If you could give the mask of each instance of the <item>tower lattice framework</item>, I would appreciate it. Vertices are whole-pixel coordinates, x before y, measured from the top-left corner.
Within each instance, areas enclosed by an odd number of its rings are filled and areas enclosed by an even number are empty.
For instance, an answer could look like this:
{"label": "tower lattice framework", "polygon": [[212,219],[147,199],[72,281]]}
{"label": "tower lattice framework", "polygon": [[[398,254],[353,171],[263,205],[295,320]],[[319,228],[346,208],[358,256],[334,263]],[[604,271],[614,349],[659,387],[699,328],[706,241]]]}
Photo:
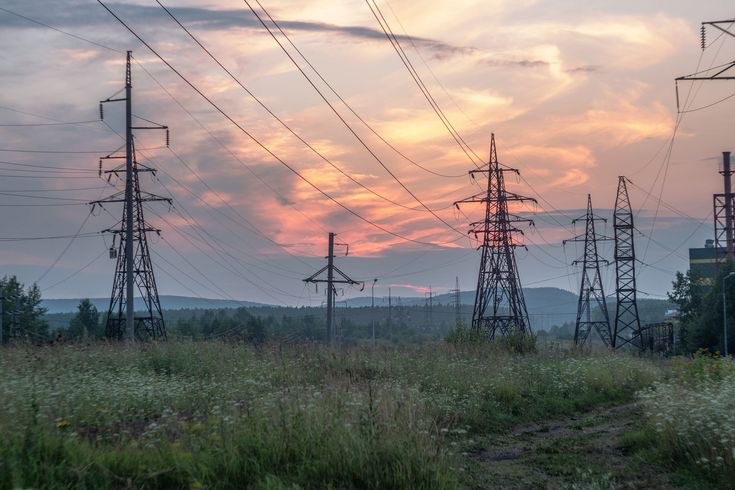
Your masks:
{"label": "tower lattice framework", "polygon": [[[106,337],[115,340],[166,340],[166,330],[150,255],[147,237],[148,233],[160,234],[160,230],[148,225],[145,220],[143,206],[146,202],[166,202],[171,205],[171,199],[141,191],[139,175],[143,173],[155,174],[156,170],[139,163],[136,158],[133,130],[152,129],[166,130],[168,144],[168,127],[145,120],[153,126],[133,126],[132,96],[131,51],[127,52],[125,98],[109,98],[100,102],[100,115],[103,119],[103,104],[110,102],[126,102],[126,150],[123,156],[112,154],[100,159],[100,175],[102,175],[102,159],[125,159],[125,164],[103,172],[108,175],[125,176],[125,189],[101,200],[92,202],[92,206],[114,203],[123,203],[122,218],[117,225],[102,231],[113,235],[113,244],[110,250],[110,257],[117,259],[106,323]],[[143,308],[135,312],[135,297],[136,291],[141,299]]]}
{"label": "tower lattice framework", "polygon": [[524,234],[515,224],[523,222],[534,224],[531,220],[520,217],[510,213],[509,204],[515,202],[536,202],[535,199],[526,197],[507,191],[505,187],[504,175],[508,172],[519,174],[518,170],[501,165],[498,160],[494,133],[491,138],[490,158],[488,164],[469,172],[473,178],[478,174],[487,174],[487,187],[486,191],[456,202],[454,206],[464,203],[485,203],[485,220],[471,223],[470,234],[480,241],[481,258],[472,321],[473,331],[486,333],[490,338],[514,332],[531,335],[532,331],[520,280],[514,251],[520,244],[515,241],[515,236]]}
{"label": "tower lattice framework", "polygon": [[640,333],[641,329],[637,301],[636,273],[635,268],[636,258],[634,242],[634,220],[625,177],[620,175],[618,184],[613,223],[615,242],[615,251],[614,256],[616,267],[616,314],[612,347],[619,348],[631,344],[640,346]]}
{"label": "tower lattice framework", "polygon": [[[585,220],[585,233],[569,240],[565,240],[564,244],[571,242],[584,242],[584,254],[582,260],[575,260],[573,264],[583,263],[582,274],[575,327],[575,334],[574,339],[575,345],[583,345],[588,341],[591,331],[595,330],[606,346],[612,346],[612,337],[608,311],[606,303],[600,269],[600,262],[608,262],[599,257],[597,242],[604,240],[610,240],[610,238],[598,235],[595,228],[595,222],[606,220],[593,214],[591,197],[588,193],[587,204],[587,210],[585,216],[573,220],[573,223]],[[596,306],[597,311],[593,311]]]}

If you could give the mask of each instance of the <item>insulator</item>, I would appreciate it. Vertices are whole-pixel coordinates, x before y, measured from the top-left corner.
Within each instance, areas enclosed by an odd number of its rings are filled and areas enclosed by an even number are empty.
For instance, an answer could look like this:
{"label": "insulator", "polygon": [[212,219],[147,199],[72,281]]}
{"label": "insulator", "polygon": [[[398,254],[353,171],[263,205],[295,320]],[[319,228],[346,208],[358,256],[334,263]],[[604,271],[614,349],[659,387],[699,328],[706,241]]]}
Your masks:
{"label": "insulator", "polygon": [[99,160],[98,171],[98,177],[101,178],[102,176],[102,159]]}
{"label": "insulator", "polygon": [[99,106],[99,110],[100,120],[104,120],[103,104],[100,101]]}
{"label": "insulator", "polygon": [[702,25],[701,28],[701,48],[702,50],[706,49],[706,29],[704,25]]}
{"label": "insulator", "polygon": [[116,259],[117,257],[117,251],[114,247],[110,247],[109,252],[109,258],[112,259]]}
{"label": "insulator", "polygon": [[170,136],[169,129],[166,129],[166,147],[169,147],[170,145]]}

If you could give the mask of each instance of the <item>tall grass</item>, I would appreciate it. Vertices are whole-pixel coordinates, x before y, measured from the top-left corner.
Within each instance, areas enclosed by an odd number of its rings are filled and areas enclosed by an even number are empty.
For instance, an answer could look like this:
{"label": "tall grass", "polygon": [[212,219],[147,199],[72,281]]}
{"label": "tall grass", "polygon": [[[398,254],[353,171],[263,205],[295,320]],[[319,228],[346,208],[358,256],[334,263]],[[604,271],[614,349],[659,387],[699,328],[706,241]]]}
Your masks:
{"label": "tall grass", "polygon": [[652,387],[641,392],[639,397],[644,407],[650,434],[655,442],[651,444],[656,454],[664,462],[716,484],[720,483],[730,487],[735,478],[735,364],[732,360],[700,353],[692,360],[680,360],[675,366],[672,378],[664,382],[655,383]]}
{"label": "tall grass", "polygon": [[520,422],[569,413],[600,403],[630,399],[635,391],[654,382],[658,368],[644,360],[615,355],[588,356],[556,350],[526,356],[511,354],[495,346],[464,346],[436,345],[412,348],[330,349],[317,345],[256,348],[241,345],[209,342],[135,346],[54,347],[37,349],[7,348],[0,355],[0,487],[127,487],[213,488],[238,487],[269,488],[455,488],[461,460],[456,452],[457,442],[484,433],[502,430]]}

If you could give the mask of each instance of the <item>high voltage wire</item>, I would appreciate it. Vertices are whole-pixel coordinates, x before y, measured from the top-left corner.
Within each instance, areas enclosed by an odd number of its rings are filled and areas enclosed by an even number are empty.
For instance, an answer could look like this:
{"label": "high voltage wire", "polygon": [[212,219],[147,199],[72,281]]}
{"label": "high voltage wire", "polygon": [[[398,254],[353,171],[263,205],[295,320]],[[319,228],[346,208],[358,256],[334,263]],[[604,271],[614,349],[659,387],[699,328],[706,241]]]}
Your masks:
{"label": "high voltage wire", "polygon": [[[49,286],[44,289],[49,289],[70,279],[95,262],[105,253],[103,252],[87,264],[80,269],[71,274],[60,281]],[[61,239],[72,238],[72,236],[46,236],[44,237],[0,238],[0,240],[29,240],[52,239]],[[74,177],[56,176],[58,177],[35,176],[30,176],[10,175],[11,178],[71,178],[88,179],[96,177],[86,177],[84,176]],[[45,24],[28,19],[32,22],[40,24],[67,35],[96,45],[99,44],[75,35],[49,26]],[[98,234],[82,234],[76,235],[77,238],[82,237],[87,237],[98,236]],[[54,204],[54,206],[65,206],[68,204]],[[119,51],[109,47],[101,46],[114,51]],[[387,230],[383,230],[390,234],[395,235]],[[428,245],[436,245],[432,243],[425,243]],[[409,239],[409,241],[417,242],[418,241]],[[86,169],[78,169],[81,170],[86,171]],[[19,113],[23,111],[15,111]],[[16,205],[20,207],[24,205]],[[58,153],[56,152],[48,152],[51,153]],[[95,171],[91,170],[90,173]],[[31,115],[37,115],[28,113]]]}
{"label": "high voltage wire", "polygon": [[124,55],[124,51],[119,50],[88,39],[72,33],[68,32],[31,18],[18,13],[3,7],[0,7],[0,10],[23,19],[27,21],[50,29],[66,35],[79,40],[89,43],[101,48],[119,53]]}
{"label": "high voltage wire", "polygon": [[97,0],[112,16],[184,82],[218,112],[243,133],[273,158],[322,195],[352,215],[364,222],[385,233],[405,241],[436,247],[441,247],[436,243],[426,242],[418,239],[414,239],[388,229],[381,225],[365,217],[348,207],[312,182],[292,166],[278,156],[263,143],[248,131],[190,81],[168,61],[164,58],[126,23],[119,17],[101,0]]}
{"label": "high voltage wire", "polygon": [[423,211],[425,209],[408,206],[395,201],[385,196],[362,183],[346,172],[315,148],[276,114],[259,98],[249,89],[228,69],[214,55],[208,48],[181,23],[175,15],[158,0],[155,0],[163,9],[210,58],[237,84],[271,116],[289,132],[321,159],[355,184],[381,199],[389,203],[407,210],[418,211]]}
{"label": "high voltage wire", "polygon": [[[0,152],[25,153],[50,154],[111,154],[116,153],[119,149],[113,151],[99,150],[70,151],[68,150],[45,150],[23,149],[0,149]],[[140,149],[143,150],[155,150],[167,148],[164,145],[159,147],[147,148]]]}
{"label": "high voltage wire", "polygon": [[[377,155],[365,142],[351,126],[305,72],[299,64],[295,60],[258,13],[247,0],[243,0],[262,25],[267,31],[285,54],[292,62],[331,110],[347,129],[386,172],[418,203],[438,220],[454,232],[464,236],[464,232],[457,229],[437,214],[431,209],[412,191],[399,179],[396,175]],[[265,9],[257,2],[260,8],[265,12]]]}
{"label": "high voltage wire", "polygon": [[387,146],[397,154],[413,165],[428,173],[441,177],[450,178],[457,178],[466,176],[466,173],[448,175],[440,173],[425,167],[406,155],[389,142],[362,117],[357,112],[344,98],[341,94],[337,92],[333,85],[329,83],[296,45],[288,34],[283,30],[279,24],[259,2],[257,3],[269,19],[282,35],[309,67],[325,85],[352,114],[371,132],[377,137]]}
{"label": "high voltage wire", "polygon": [[[167,95],[171,100],[208,134],[210,138],[231,155],[233,159],[242,165],[262,184],[283,201],[289,201],[258,174],[246,163],[241,159],[225,144],[205,125],[193,114],[168,90],[162,85],[160,81],[141,64],[134,59],[136,63]],[[320,228],[326,233],[328,232],[319,222],[307,215],[292,203],[290,207]]]}
{"label": "high voltage wire", "polygon": [[71,121],[63,122],[41,123],[4,123],[0,124],[0,127],[39,127],[52,126],[75,125],[81,125],[94,123],[98,123],[100,120],[87,120],[83,121]]}
{"label": "high voltage wire", "polygon": [[[247,275],[240,272],[223,257],[228,257],[238,263],[242,262],[231,254],[214,246],[207,240],[201,237],[200,240],[221,258],[228,265],[223,265],[208,254],[192,241],[191,235],[175,227],[171,222],[148,207],[145,208],[167,224],[185,240],[193,246],[208,258],[225,270],[234,274],[265,293],[269,297],[277,302],[281,301],[267,291],[270,289],[278,294],[295,297],[287,292],[280,289],[274,286],[268,286],[268,283],[252,271],[247,271],[247,273],[257,278],[261,282],[257,283]],[[190,222],[186,216],[179,214],[185,221]]]}
{"label": "high voltage wire", "polygon": [[99,232],[90,233],[69,235],[45,236],[19,237],[0,237],[0,242],[32,241],[45,240],[67,239],[74,238],[88,238],[101,236]]}
{"label": "high voltage wire", "polygon": [[[450,133],[455,141],[460,147],[473,165],[478,166],[476,161],[471,157],[474,156],[481,165],[485,163],[471,148],[465,141],[456,129],[433,97],[403,49],[397,37],[393,32],[383,14],[375,1],[365,0],[378,23],[411,76],[434,111],[440,119],[445,127]],[[260,5],[259,0],[255,1]]]}
{"label": "high voltage wire", "polygon": [[108,252],[104,249],[102,252],[83,266],[72,273],[68,275],[62,279],[52,284],[40,289],[43,291],[47,291],[71,279],[88,268]]}
{"label": "high voltage wire", "polygon": [[58,263],[70,248],[75,241],[80,235],[84,227],[92,215],[91,211],[84,219],[74,235],[52,263],[47,267],[34,283],[37,284],[43,280],[48,274]]}
{"label": "high voltage wire", "polygon": [[399,18],[389,2],[386,0],[385,2],[403,32],[424,66],[427,68],[432,77],[447,96],[447,97],[453,104],[464,116],[468,121],[476,127],[480,129],[480,125],[469,116],[463,108],[459,105],[443,83],[439,79],[434,71],[421,53],[421,51],[414,41],[413,37],[409,35],[407,30],[401,22]]}
{"label": "high voltage wire", "polygon": [[[653,182],[650,191],[646,193],[647,197],[644,201],[644,205],[655,186],[663,169],[664,172],[655,212],[649,233],[649,237],[653,235],[660,209],[664,190],[676,137],[680,126],[685,115],[684,113],[678,113],[668,148],[665,156]],[[684,103],[684,108],[688,107],[694,84],[689,87]],[[649,240],[645,247],[642,260],[646,259],[650,246],[651,240]],[[696,70],[700,68],[704,54],[704,49],[700,53]],[[716,53],[710,66],[714,65],[714,60],[719,54],[722,44],[721,44]],[[692,104],[699,92],[699,88],[695,93],[691,100]]]}

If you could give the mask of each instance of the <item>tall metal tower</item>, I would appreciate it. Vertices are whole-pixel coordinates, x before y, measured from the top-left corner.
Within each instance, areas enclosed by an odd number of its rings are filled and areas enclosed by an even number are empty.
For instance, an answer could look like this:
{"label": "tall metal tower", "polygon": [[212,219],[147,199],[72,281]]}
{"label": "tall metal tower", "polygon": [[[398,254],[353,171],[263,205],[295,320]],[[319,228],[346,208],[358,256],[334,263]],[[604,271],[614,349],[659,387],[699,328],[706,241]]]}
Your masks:
{"label": "tall metal tower", "polygon": [[455,312],[455,326],[458,327],[461,325],[461,292],[459,286],[459,280],[457,276],[455,279],[455,289],[448,291],[453,295],[453,299]]}
{"label": "tall metal tower", "polygon": [[[606,346],[612,346],[612,337],[608,313],[600,271],[600,262],[608,262],[599,258],[597,242],[611,239],[597,234],[595,228],[595,221],[607,221],[593,214],[590,194],[588,194],[586,215],[573,220],[573,223],[585,220],[585,233],[569,240],[565,240],[563,244],[570,242],[584,242],[584,254],[582,260],[575,260],[573,264],[583,263],[582,277],[579,296],[574,339],[575,345],[582,345],[586,343],[593,328]],[[593,308],[596,304],[598,311],[593,315]]]}
{"label": "tall metal tower", "polygon": [[[100,102],[100,118],[104,118],[103,106],[107,103],[125,101],[126,111],[125,156],[118,156],[114,153],[100,159],[100,176],[102,172],[102,159],[125,159],[125,164],[105,172],[107,176],[125,174],[125,190],[89,204],[103,206],[107,203],[124,203],[123,214],[118,226],[102,231],[113,234],[113,244],[110,250],[110,257],[117,260],[106,324],[106,336],[117,341],[126,338],[131,342],[145,339],[166,340],[166,332],[147,241],[147,234],[153,232],[160,234],[160,230],[151,227],[146,224],[143,212],[143,203],[161,201],[171,204],[171,199],[157,196],[140,190],[139,176],[140,172],[149,172],[155,175],[155,169],[139,164],[136,159],[133,130],[142,129],[166,130],[168,144],[168,127],[149,122],[154,126],[133,126],[132,96],[131,51],[127,51],[124,98],[115,98],[117,94]],[[136,288],[146,309],[136,316],[134,298]]]}
{"label": "tall metal tower", "polygon": [[[354,285],[361,284],[363,290],[365,284],[352,279],[334,265],[334,249],[335,245],[340,245],[347,246],[347,255],[349,248],[346,244],[335,243],[335,233],[329,232],[328,245],[327,265],[320,269],[311,276],[302,280],[306,283],[327,283],[327,337],[330,344],[335,342],[334,315],[334,306],[337,292],[334,284],[343,284]],[[327,279],[318,279],[318,276],[327,271]],[[340,277],[335,279],[335,272]]]}
{"label": "tall metal tower", "polygon": [[630,343],[640,346],[640,322],[637,301],[637,295],[635,265],[636,261],[634,242],[634,220],[625,177],[619,176],[613,223],[614,227],[615,247],[614,257],[616,266],[616,298],[617,302],[615,322],[611,347],[620,348]]}
{"label": "tall metal tower", "polygon": [[514,332],[532,335],[531,328],[515,259],[514,250],[519,245],[514,238],[516,234],[524,234],[514,223],[528,222],[532,225],[532,221],[509,213],[509,202],[536,202],[535,199],[526,197],[507,191],[505,187],[504,175],[507,171],[519,174],[518,170],[503,166],[498,162],[494,133],[491,138],[490,158],[488,164],[469,172],[472,179],[477,174],[487,174],[487,190],[460,201],[454,203],[457,207],[463,203],[485,203],[485,217],[483,221],[470,223],[470,233],[480,240],[481,257],[472,322],[472,328],[477,332],[486,332],[491,339],[498,334],[503,335]]}
{"label": "tall metal tower", "polygon": [[[724,179],[724,193],[713,195],[715,244],[714,252],[716,261],[719,265],[726,260],[735,260],[735,210],[735,196],[732,192],[731,183],[731,175],[735,172],[730,169],[730,152],[723,152],[723,169],[721,173]],[[689,75],[679,77],[675,79],[677,104],[677,110],[680,106],[678,82],[715,81],[735,81],[735,60],[722,65],[718,65]],[[702,22],[701,31],[701,50],[707,49],[706,36],[706,27],[715,28],[721,35],[727,35],[735,38],[735,30],[733,30],[733,19]]]}
{"label": "tall metal tower", "polygon": [[731,261],[735,260],[735,215],[734,211],[735,203],[735,195],[732,191],[731,177],[735,172],[731,167],[731,152],[723,152],[723,167],[720,173],[723,177],[723,187],[724,193],[713,194],[714,220],[715,242],[715,247],[714,251],[716,260],[720,264],[725,261]]}

